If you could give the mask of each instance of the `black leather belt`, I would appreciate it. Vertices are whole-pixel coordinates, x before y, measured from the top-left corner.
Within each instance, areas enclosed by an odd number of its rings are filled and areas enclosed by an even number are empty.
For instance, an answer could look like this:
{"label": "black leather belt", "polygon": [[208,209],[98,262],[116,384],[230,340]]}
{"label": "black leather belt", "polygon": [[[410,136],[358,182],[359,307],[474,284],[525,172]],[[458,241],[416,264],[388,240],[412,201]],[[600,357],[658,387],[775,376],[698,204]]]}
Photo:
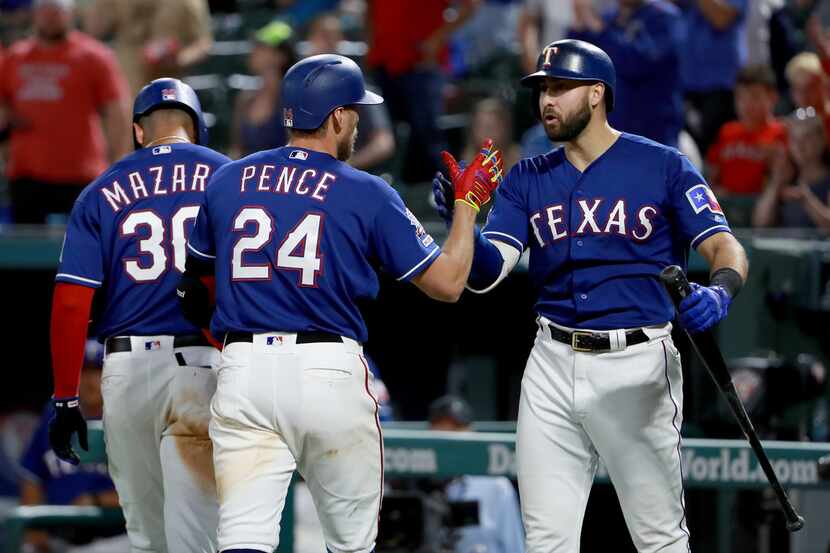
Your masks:
{"label": "black leather belt", "polygon": [[[339,335],[318,331],[300,331],[296,333],[296,339],[295,344],[328,343],[343,343],[343,338]],[[253,340],[253,334],[244,332],[227,332],[225,340],[225,344],[241,342],[251,343]]]}
{"label": "black leather belt", "polygon": [[[583,352],[596,352],[611,351],[611,346],[609,333],[605,332],[575,331],[567,331],[552,325],[548,325],[550,332],[552,338],[560,342],[570,345],[574,351]],[[642,329],[626,331],[626,346],[631,346],[646,342],[650,339]]]}
{"label": "black leather belt", "polygon": [[[174,337],[173,344],[173,348],[194,347],[212,347],[203,334],[193,334],[191,335],[182,335]],[[132,342],[130,337],[114,337],[106,340],[105,345],[105,350],[107,354],[111,353],[128,352],[132,351]],[[153,340],[147,339],[145,349],[150,350],[154,349]]]}

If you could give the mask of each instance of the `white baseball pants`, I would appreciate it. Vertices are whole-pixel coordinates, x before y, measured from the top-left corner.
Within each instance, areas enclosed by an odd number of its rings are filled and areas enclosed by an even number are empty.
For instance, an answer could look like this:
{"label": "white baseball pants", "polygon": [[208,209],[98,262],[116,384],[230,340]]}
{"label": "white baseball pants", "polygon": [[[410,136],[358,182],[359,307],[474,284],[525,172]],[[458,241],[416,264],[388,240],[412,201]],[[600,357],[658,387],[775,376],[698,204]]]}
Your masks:
{"label": "white baseball pants", "polygon": [[644,329],[650,340],[621,350],[604,353],[575,352],[570,346],[552,339],[545,319],[540,317],[540,328],[523,376],[517,428],[517,471],[528,553],[578,553],[584,512],[599,458],[603,460],[620,501],[627,526],[639,553],[689,553],[689,533],[686,525],[680,454],[683,394],[680,357],[670,338],[671,325]]}
{"label": "white baseball pants", "polygon": [[[186,347],[173,349],[173,336],[134,337],[131,351],[106,354],[102,375],[103,418],[109,469],[123,509],[132,553],[214,553],[216,549],[216,531],[218,512],[212,460],[212,446],[208,436],[209,404],[216,387],[215,365],[218,361],[218,351],[210,347]],[[180,367],[176,354],[187,363]]]}
{"label": "white baseball pants", "polygon": [[372,551],[376,538],[383,477],[382,440],[375,399],[370,392],[373,378],[363,357],[360,344],[347,338],[341,343],[295,344],[296,335],[285,333],[254,334],[252,343],[240,342],[225,344],[219,369],[217,391],[213,399],[210,435],[214,443],[214,459],[220,503],[219,542],[220,550],[244,548],[271,553],[278,543],[279,523],[288,487],[295,469],[304,477],[316,508],[328,549],[333,553],[362,553]]}

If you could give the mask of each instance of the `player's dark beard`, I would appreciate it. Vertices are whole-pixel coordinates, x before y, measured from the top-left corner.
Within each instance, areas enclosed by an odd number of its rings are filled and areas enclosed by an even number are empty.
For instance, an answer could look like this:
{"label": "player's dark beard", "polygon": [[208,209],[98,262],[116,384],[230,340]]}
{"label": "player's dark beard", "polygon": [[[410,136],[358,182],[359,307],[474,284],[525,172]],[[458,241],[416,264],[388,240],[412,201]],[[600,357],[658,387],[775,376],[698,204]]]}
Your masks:
{"label": "player's dark beard", "polygon": [[568,142],[577,138],[587,126],[591,120],[592,114],[589,103],[586,101],[582,109],[568,119],[560,119],[559,127],[556,129],[544,125],[545,131],[550,140],[556,142]]}

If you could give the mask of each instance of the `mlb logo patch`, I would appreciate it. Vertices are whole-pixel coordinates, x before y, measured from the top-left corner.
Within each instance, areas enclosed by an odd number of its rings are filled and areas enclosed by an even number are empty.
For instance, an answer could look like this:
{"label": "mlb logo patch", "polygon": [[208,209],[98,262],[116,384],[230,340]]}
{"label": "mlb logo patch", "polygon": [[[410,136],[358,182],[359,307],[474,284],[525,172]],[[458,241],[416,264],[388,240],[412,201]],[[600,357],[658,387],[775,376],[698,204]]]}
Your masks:
{"label": "mlb logo patch", "polygon": [[266,339],[266,343],[268,346],[281,345],[282,345],[283,341],[283,337],[281,336],[268,336]]}
{"label": "mlb logo patch", "polygon": [[689,189],[686,193],[686,196],[695,213],[698,214],[707,209],[714,214],[723,215],[722,209],[710,188],[704,184],[698,184]]}
{"label": "mlb logo patch", "polygon": [[152,155],[158,155],[169,154],[173,151],[172,150],[171,146],[167,145],[161,145],[163,146],[158,146],[153,148],[152,151]]}
{"label": "mlb logo patch", "polygon": [[293,108],[283,108],[283,121],[284,127],[290,128],[293,127]]}
{"label": "mlb logo patch", "polygon": [[162,101],[173,101],[177,100],[176,91],[175,89],[163,89],[161,92]]}
{"label": "mlb logo patch", "polygon": [[156,340],[152,341],[146,341],[145,344],[145,350],[148,351],[156,350],[160,349],[161,345],[161,344],[159,340]]}
{"label": "mlb logo patch", "polygon": [[308,156],[307,152],[299,150],[293,150],[289,155],[289,159],[307,160]]}

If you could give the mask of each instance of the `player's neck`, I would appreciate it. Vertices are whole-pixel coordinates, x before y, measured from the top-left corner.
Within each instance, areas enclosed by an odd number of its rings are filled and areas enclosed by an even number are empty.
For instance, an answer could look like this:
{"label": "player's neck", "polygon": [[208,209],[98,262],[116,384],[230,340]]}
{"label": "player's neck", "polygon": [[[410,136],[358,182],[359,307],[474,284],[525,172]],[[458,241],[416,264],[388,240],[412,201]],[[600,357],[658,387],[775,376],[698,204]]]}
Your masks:
{"label": "player's neck", "polygon": [[155,137],[147,137],[150,139],[145,141],[142,147],[150,147],[167,144],[178,143],[191,143],[192,141],[187,132],[184,128],[166,130],[163,132],[159,132]]}
{"label": "player's neck", "polygon": [[289,147],[297,147],[328,154],[336,159],[337,157],[337,147],[336,140],[332,139],[328,136],[321,138],[311,138],[292,136],[286,145]]}
{"label": "player's neck", "polygon": [[576,139],[565,144],[565,153],[568,159],[575,168],[582,172],[613,145],[619,137],[621,133],[610,126],[605,119],[597,122],[592,121]]}

